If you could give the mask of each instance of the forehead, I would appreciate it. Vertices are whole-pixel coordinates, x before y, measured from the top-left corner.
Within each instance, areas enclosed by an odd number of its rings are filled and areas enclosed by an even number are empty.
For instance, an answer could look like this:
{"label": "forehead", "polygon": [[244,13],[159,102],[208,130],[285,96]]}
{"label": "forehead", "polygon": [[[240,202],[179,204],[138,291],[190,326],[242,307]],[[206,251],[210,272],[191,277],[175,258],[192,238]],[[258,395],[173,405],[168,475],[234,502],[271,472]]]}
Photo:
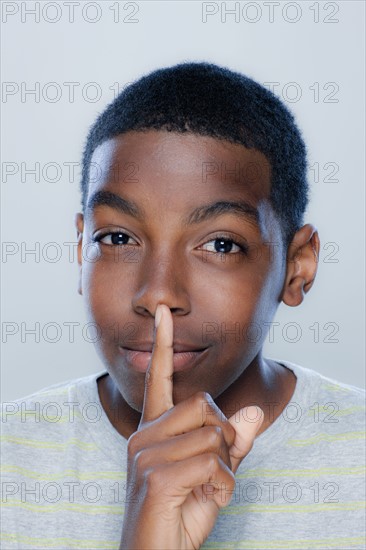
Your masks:
{"label": "forehead", "polygon": [[[192,184],[207,192],[222,187],[226,192],[242,190],[256,201],[269,197],[271,171],[269,162],[261,152],[222,140],[190,133],[180,133],[157,130],[131,131],[113,138],[103,143],[95,150],[91,160],[91,185],[98,186],[108,184],[141,183],[147,179],[156,185],[164,179],[169,178],[171,189],[175,183],[176,190],[183,184],[187,188]],[[127,172],[134,175],[129,179]]]}

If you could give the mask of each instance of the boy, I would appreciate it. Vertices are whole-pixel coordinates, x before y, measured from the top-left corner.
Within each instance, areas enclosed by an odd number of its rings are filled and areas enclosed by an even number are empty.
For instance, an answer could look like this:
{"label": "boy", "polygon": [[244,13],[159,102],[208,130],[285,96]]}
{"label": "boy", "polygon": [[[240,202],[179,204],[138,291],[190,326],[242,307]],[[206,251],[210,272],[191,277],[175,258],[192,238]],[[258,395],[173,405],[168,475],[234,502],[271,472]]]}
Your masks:
{"label": "boy", "polygon": [[262,346],[279,303],[298,306],[315,281],[320,242],[315,226],[302,223],[308,195],[305,146],[291,114],[273,94],[242,75],[209,63],[185,63],[153,72],[126,88],[99,116],[89,133],[83,155],[82,212],[76,215],[79,269],[79,294],[83,294],[89,319],[98,327],[96,350],[107,370],[51,387],[3,407],[3,548],[239,549],[300,548],[363,548],[364,520],[364,390],[335,381],[296,364],[262,357]]}

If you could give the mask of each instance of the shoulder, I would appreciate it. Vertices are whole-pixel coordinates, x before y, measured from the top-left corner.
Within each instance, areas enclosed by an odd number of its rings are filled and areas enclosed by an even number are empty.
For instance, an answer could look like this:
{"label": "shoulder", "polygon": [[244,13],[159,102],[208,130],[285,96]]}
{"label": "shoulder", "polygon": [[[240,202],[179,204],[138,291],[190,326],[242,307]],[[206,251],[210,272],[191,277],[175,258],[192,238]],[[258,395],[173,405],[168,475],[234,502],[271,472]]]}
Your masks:
{"label": "shoulder", "polygon": [[5,401],[1,403],[0,418],[1,426],[3,435],[10,431],[13,435],[19,432],[26,432],[31,426],[32,432],[36,429],[45,429],[49,427],[61,426],[67,420],[80,416],[80,407],[87,399],[89,395],[91,399],[95,396],[96,380],[102,373],[97,373],[92,375],[71,379],[45,387],[35,392],[11,401]]}
{"label": "shoulder", "polygon": [[4,482],[33,484],[35,480],[41,480],[44,475],[59,475],[64,468],[71,468],[80,463],[80,459],[86,454],[88,460],[100,451],[93,437],[95,426],[95,413],[99,414],[101,406],[97,399],[97,388],[96,379],[100,373],[81,378],[77,378],[43,388],[38,391],[15,400],[1,403],[1,444],[0,448],[2,467],[1,475]]}
{"label": "shoulder", "polygon": [[365,418],[366,404],[366,390],[356,386],[342,382],[338,380],[324,375],[314,370],[286,361],[280,361],[283,365],[292,370],[297,377],[297,388],[296,393],[297,397],[304,396],[304,404],[308,410],[308,414],[309,418],[318,418],[324,422],[331,423],[337,420],[344,429],[357,430],[365,429],[366,417]]}
{"label": "shoulder", "polygon": [[318,389],[320,393],[330,395],[328,396],[340,395],[349,396],[356,399],[365,400],[366,390],[363,388],[342,382],[338,380],[324,375],[317,371],[289,361],[276,360],[286,367],[293,371],[298,378]]}

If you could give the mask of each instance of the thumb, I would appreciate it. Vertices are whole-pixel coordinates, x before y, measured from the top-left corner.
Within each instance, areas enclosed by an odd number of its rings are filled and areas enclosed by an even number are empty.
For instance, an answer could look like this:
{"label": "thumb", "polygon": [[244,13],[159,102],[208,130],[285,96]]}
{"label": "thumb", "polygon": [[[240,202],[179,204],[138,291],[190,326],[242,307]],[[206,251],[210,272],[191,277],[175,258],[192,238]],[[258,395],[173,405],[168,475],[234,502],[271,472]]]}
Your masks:
{"label": "thumb", "polygon": [[235,473],[244,457],[248,454],[252,447],[257,433],[259,430],[264,420],[264,412],[259,406],[250,406],[241,409],[228,419],[230,423],[234,428],[236,433],[235,439],[233,444],[229,450],[233,473]]}

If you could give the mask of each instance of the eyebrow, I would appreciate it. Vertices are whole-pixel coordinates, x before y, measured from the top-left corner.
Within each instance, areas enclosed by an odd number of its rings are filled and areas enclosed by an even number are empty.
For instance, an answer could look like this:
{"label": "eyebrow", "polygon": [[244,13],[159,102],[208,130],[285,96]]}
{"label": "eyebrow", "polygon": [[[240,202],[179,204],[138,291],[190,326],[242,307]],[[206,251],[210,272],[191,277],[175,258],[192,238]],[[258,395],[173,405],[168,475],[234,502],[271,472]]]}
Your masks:
{"label": "eyebrow", "polygon": [[87,210],[93,212],[97,208],[101,206],[107,206],[116,210],[124,214],[127,214],[137,219],[142,220],[145,214],[144,210],[138,207],[136,203],[130,200],[125,199],[118,195],[108,191],[98,191],[93,194],[88,202],[87,206]]}
{"label": "eyebrow", "polygon": [[[210,219],[212,219],[224,214],[233,214],[259,227],[259,214],[257,208],[245,201],[239,200],[237,201],[219,201],[198,207],[189,214],[183,221],[183,225],[187,226],[201,223]],[[134,201],[128,200],[114,193],[107,191],[99,191],[94,193],[88,202],[87,206],[87,210],[93,211],[100,206],[107,206],[142,221],[146,216],[144,209],[140,208]]]}

